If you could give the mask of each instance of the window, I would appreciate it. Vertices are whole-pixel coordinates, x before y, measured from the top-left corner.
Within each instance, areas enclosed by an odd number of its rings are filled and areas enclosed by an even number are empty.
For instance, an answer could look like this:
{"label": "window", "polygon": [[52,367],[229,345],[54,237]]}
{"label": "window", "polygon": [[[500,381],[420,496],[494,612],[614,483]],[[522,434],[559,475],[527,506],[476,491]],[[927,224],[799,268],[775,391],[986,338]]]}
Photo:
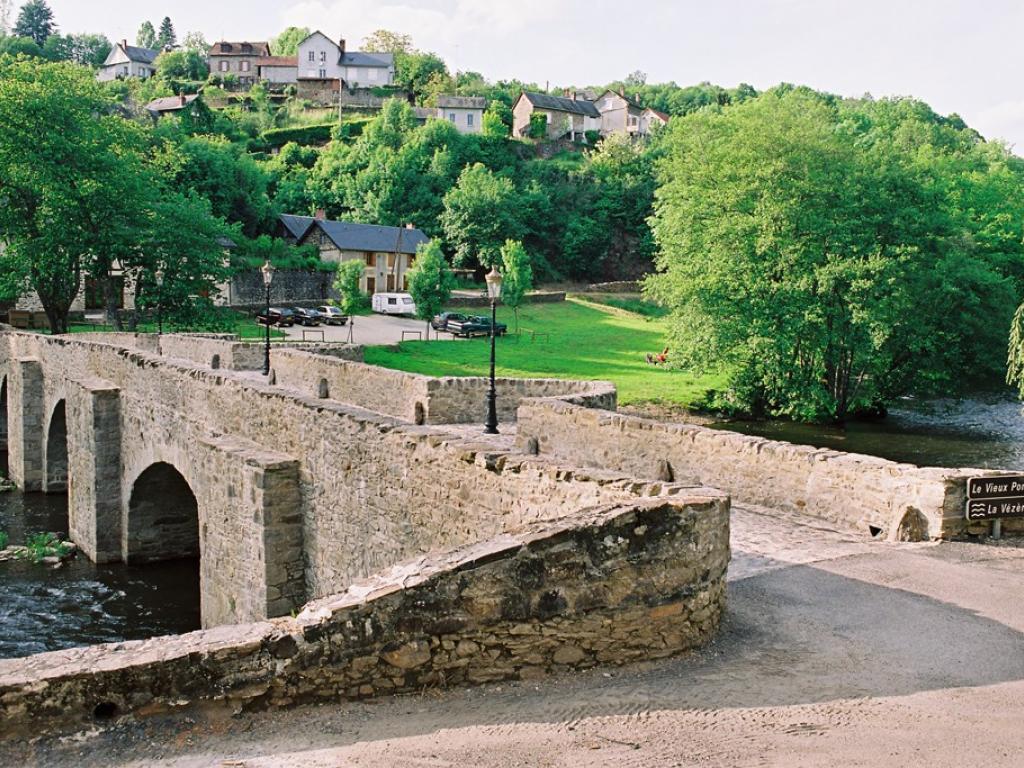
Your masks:
{"label": "window", "polygon": [[397,298],[393,297],[388,297],[387,301],[388,305],[397,305]]}
{"label": "window", "polygon": [[240,62],[240,71],[245,72],[249,72],[251,64],[248,60]]}
{"label": "window", "polygon": [[315,51],[310,50],[308,54],[308,58],[309,62],[315,62]]}
{"label": "window", "polygon": [[637,117],[635,116],[630,116],[628,119],[628,125],[631,126],[636,126],[638,121]]}
{"label": "window", "polygon": [[455,124],[456,120],[456,115],[453,111],[452,113],[449,113],[449,121]]}
{"label": "window", "polygon": [[228,61],[221,61],[219,64],[219,71],[224,72],[229,71],[229,66],[230,66]]}
{"label": "window", "polygon": [[322,68],[319,71],[318,75],[320,79],[326,79],[327,77],[327,70]]}
{"label": "window", "polygon": [[326,60],[326,51],[321,51],[320,54],[320,62],[325,64]]}
{"label": "window", "polygon": [[389,253],[387,259],[387,267],[390,269],[394,269],[396,256],[394,253]]}
{"label": "window", "polygon": [[376,261],[375,254],[368,252],[365,255],[365,264],[370,267],[375,266]]}
{"label": "window", "polygon": [[474,124],[474,115],[471,113],[467,113],[466,118],[467,126],[472,127]]}

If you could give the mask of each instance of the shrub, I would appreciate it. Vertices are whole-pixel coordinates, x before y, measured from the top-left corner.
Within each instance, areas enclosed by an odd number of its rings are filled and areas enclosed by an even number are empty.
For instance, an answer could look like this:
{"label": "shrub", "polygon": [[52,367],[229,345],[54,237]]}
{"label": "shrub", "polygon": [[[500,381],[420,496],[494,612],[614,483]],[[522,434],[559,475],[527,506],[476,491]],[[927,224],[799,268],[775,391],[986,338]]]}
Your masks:
{"label": "shrub", "polygon": [[261,136],[262,142],[269,147],[279,147],[289,142],[295,142],[302,145],[315,144],[324,144],[330,141],[334,130],[337,126],[335,122],[290,128],[283,128],[267,130]]}
{"label": "shrub", "polygon": [[45,558],[53,556],[62,557],[68,553],[69,549],[57,534],[48,532],[41,532],[26,536],[25,548],[20,556],[38,563]]}
{"label": "shrub", "polygon": [[547,116],[543,113],[533,113],[530,117],[530,122],[528,132],[529,138],[540,139],[545,138],[547,131]]}

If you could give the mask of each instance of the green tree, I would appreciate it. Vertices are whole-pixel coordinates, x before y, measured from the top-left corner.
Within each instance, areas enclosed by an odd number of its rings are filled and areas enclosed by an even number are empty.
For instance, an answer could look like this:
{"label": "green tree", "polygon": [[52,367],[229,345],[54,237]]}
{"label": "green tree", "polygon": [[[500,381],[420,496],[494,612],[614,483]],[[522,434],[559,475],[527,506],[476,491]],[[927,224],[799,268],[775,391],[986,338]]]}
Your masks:
{"label": "green tree", "polygon": [[56,33],[57,27],[54,21],[53,13],[45,0],[29,0],[22,6],[13,30],[13,36],[31,38],[38,46],[43,47],[48,37]]}
{"label": "green tree", "polygon": [[290,26],[275,38],[272,39],[270,44],[272,51],[275,56],[293,56],[297,54],[299,44],[311,34],[309,28]]}
{"label": "green tree", "polygon": [[157,38],[156,31],[153,25],[150,21],[144,21],[141,25],[137,33],[136,40],[136,45],[143,48],[154,49],[157,47]]}
{"label": "green tree", "polygon": [[528,137],[535,139],[542,139],[546,137],[548,128],[547,113],[536,112],[531,114],[528,129]]}
{"label": "green tree", "polygon": [[520,242],[511,240],[507,240],[500,250],[503,280],[501,302],[514,310],[517,334],[519,331],[519,309],[526,295],[533,288],[533,274],[529,255]]}
{"label": "green tree", "polygon": [[174,47],[177,43],[177,39],[173,24],[170,18],[165,16],[160,24],[156,39],[156,46],[161,49],[168,47]]}
{"label": "green tree", "polygon": [[348,341],[353,343],[354,327],[354,316],[366,307],[367,298],[360,288],[361,281],[365,273],[365,266],[362,260],[344,260],[338,265],[333,286],[341,298],[335,303],[348,318]]}
{"label": "green tree", "polygon": [[504,138],[509,136],[513,122],[511,107],[496,99],[491,101],[486,112],[484,113],[482,123],[482,131],[485,136],[496,138]]}
{"label": "green tree", "polygon": [[17,56],[21,55],[41,58],[45,57],[44,51],[33,39],[28,37],[0,36],[0,55],[6,54],[12,56]]}
{"label": "green tree", "polygon": [[[1009,329],[1009,314],[1020,295],[1009,272],[1019,255],[1000,267],[978,238],[983,233],[960,210],[966,187],[978,193],[966,160],[983,149],[976,138],[908,104],[873,106],[844,102],[803,89],[782,88],[723,110],[700,110],[669,128],[660,169],[653,228],[659,244],[658,274],[648,280],[649,292],[673,310],[673,357],[687,366],[723,365],[733,378],[727,401],[734,407],[803,419],[843,419],[860,409],[873,409],[906,391],[952,391],[980,369],[994,372],[994,359],[977,355]],[[1011,248],[1021,229],[995,247]]]}
{"label": "green tree", "polygon": [[196,52],[205,57],[209,54],[210,46],[202,32],[194,31],[186,34],[183,42],[183,46],[186,50]]}
{"label": "green tree", "polygon": [[417,100],[421,100],[426,91],[428,83],[437,75],[442,76],[448,76],[447,66],[444,61],[434,53],[416,51],[396,53],[395,58],[395,80],[397,84],[412,92]]}
{"label": "green tree", "polygon": [[161,52],[155,63],[158,76],[169,82],[175,80],[187,80],[196,81],[205,80],[210,73],[205,55],[196,50],[184,49]]}
{"label": "green tree", "polygon": [[449,299],[454,285],[454,278],[437,241],[430,241],[420,245],[417,250],[415,266],[409,274],[409,290],[416,307],[416,316],[426,322],[426,339],[430,338],[430,322],[434,316],[441,312]]}
{"label": "green tree", "polygon": [[509,239],[520,240],[524,232],[524,226],[520,217],[518,194],[511,180],[494,173],[479,162],[462,170],[456,185],[444,196],[444,209],[439,220],[447,241],[455,250],[455,263],[463,267],[486,268],[497,262],[502,244]]}
{"label": "green tree", "polygon": [[389,52],[395,54],[407,54],[413,51],[412,39],[410,35],[398,33],[378,28],[363,40],[362,49],[368,52]]}

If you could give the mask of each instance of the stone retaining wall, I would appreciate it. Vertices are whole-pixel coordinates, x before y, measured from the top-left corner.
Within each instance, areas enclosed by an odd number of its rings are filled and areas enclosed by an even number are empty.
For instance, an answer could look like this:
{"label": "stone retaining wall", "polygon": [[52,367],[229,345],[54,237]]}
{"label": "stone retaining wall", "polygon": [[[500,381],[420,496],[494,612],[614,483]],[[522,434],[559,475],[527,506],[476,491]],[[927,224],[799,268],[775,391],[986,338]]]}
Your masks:
{"label": "stone retaining wall", "polygon": [[[315,397],[336,399],[415,424],[447,424],[482,423],[486,415],[486,395],[490,382],[485,377],[449,377],[435,378],[311,353],[300,349],[275,347],[272,353],[272,366],[277,384],[305,392]],[[588,406],[615,409],[617,392],[610,382],[551,379],[501,379],[496,380],[498,415],[501,422],[515,421],[520,403],[526,398],[560,396],[585,397]]]}
{"label": "stone retaining wall", "polygon": [[[666,423],[580,407],[564,401],[550,400],[524,401],[519,410],[518,443],[522,448],[535,438],[541,452],[572,462],[624,472],[641,477],[711,485],[729,492],[735,500],[793,511],[856,527],[874,536],[895,539],[949,538],[969,530],[964,515],[967,476],[1000,473],[984,470],[920,467],[868,456],[798,445],[692,425]],[[1005,520],[1004,531],[1024,529],[1024,520]]]}
{"label": "stone retaining wall", "polygon": [[[490,302],[483,291],[478,295],[468,295],[464,292],[455,293],[446,303],[446,307],[457,308],[465,308],[469,307],[482,308],[490,306]],[[534,291],[526,293],[523,299],[524,303],[551,303],[564,302],[566,298],[566,293],[562,291]]]}
{"label": "stone retaining wall", "polygon": [[[265,356],[265,346],[258,342],[241,342],[235,334],[165,334],[159,337],[159,352],[164,356],[186,360],[214,369],[222,368],[232,370],[263,370]],[[283,342],[273,341],[272,346],[272,358],[282,349],[300,350],[317,355],[328,355],[334,358],[362,361],[362,347],[338,343],[310,342]]]}
{"label": "stone retaining wall", "polygon": [[729,558],[728,499],[716,491],[701,489],[672,499],[594,508],[561,520],[403,564],[342,594],[310,604],[296,617],[182,635],[61,651],[0,662],[0,738],[16,738],[144,710],[148,716],[191,704],[218,704],[240,710],[321,700],[355,699],[455,685],[513,679],[531,680],[561,670],[669,656],[705,643],[716,629],[724,603],[724,577]]}

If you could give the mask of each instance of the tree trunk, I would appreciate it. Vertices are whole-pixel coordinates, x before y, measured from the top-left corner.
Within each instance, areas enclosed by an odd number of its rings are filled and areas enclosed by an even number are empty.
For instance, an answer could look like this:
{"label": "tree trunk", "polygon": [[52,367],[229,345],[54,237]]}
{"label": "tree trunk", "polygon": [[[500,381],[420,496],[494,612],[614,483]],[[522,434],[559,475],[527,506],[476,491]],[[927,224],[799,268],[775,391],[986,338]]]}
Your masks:
{"label": "tree trunk", "polygon": [[119,331],[123,330],[120,316],[118,310],[118,303],[114,288],[114,281],[108,273],[102,280],[106,318],[108,323],[112,326],[115,331]]}
{"label": "tree trunk", "polygon": [[50,328],[52,334],[64,334],[69,332],[69,324],[68,319],[69,313],[69,309],[50,306],[44,306],[44,310],[47,316]]}

